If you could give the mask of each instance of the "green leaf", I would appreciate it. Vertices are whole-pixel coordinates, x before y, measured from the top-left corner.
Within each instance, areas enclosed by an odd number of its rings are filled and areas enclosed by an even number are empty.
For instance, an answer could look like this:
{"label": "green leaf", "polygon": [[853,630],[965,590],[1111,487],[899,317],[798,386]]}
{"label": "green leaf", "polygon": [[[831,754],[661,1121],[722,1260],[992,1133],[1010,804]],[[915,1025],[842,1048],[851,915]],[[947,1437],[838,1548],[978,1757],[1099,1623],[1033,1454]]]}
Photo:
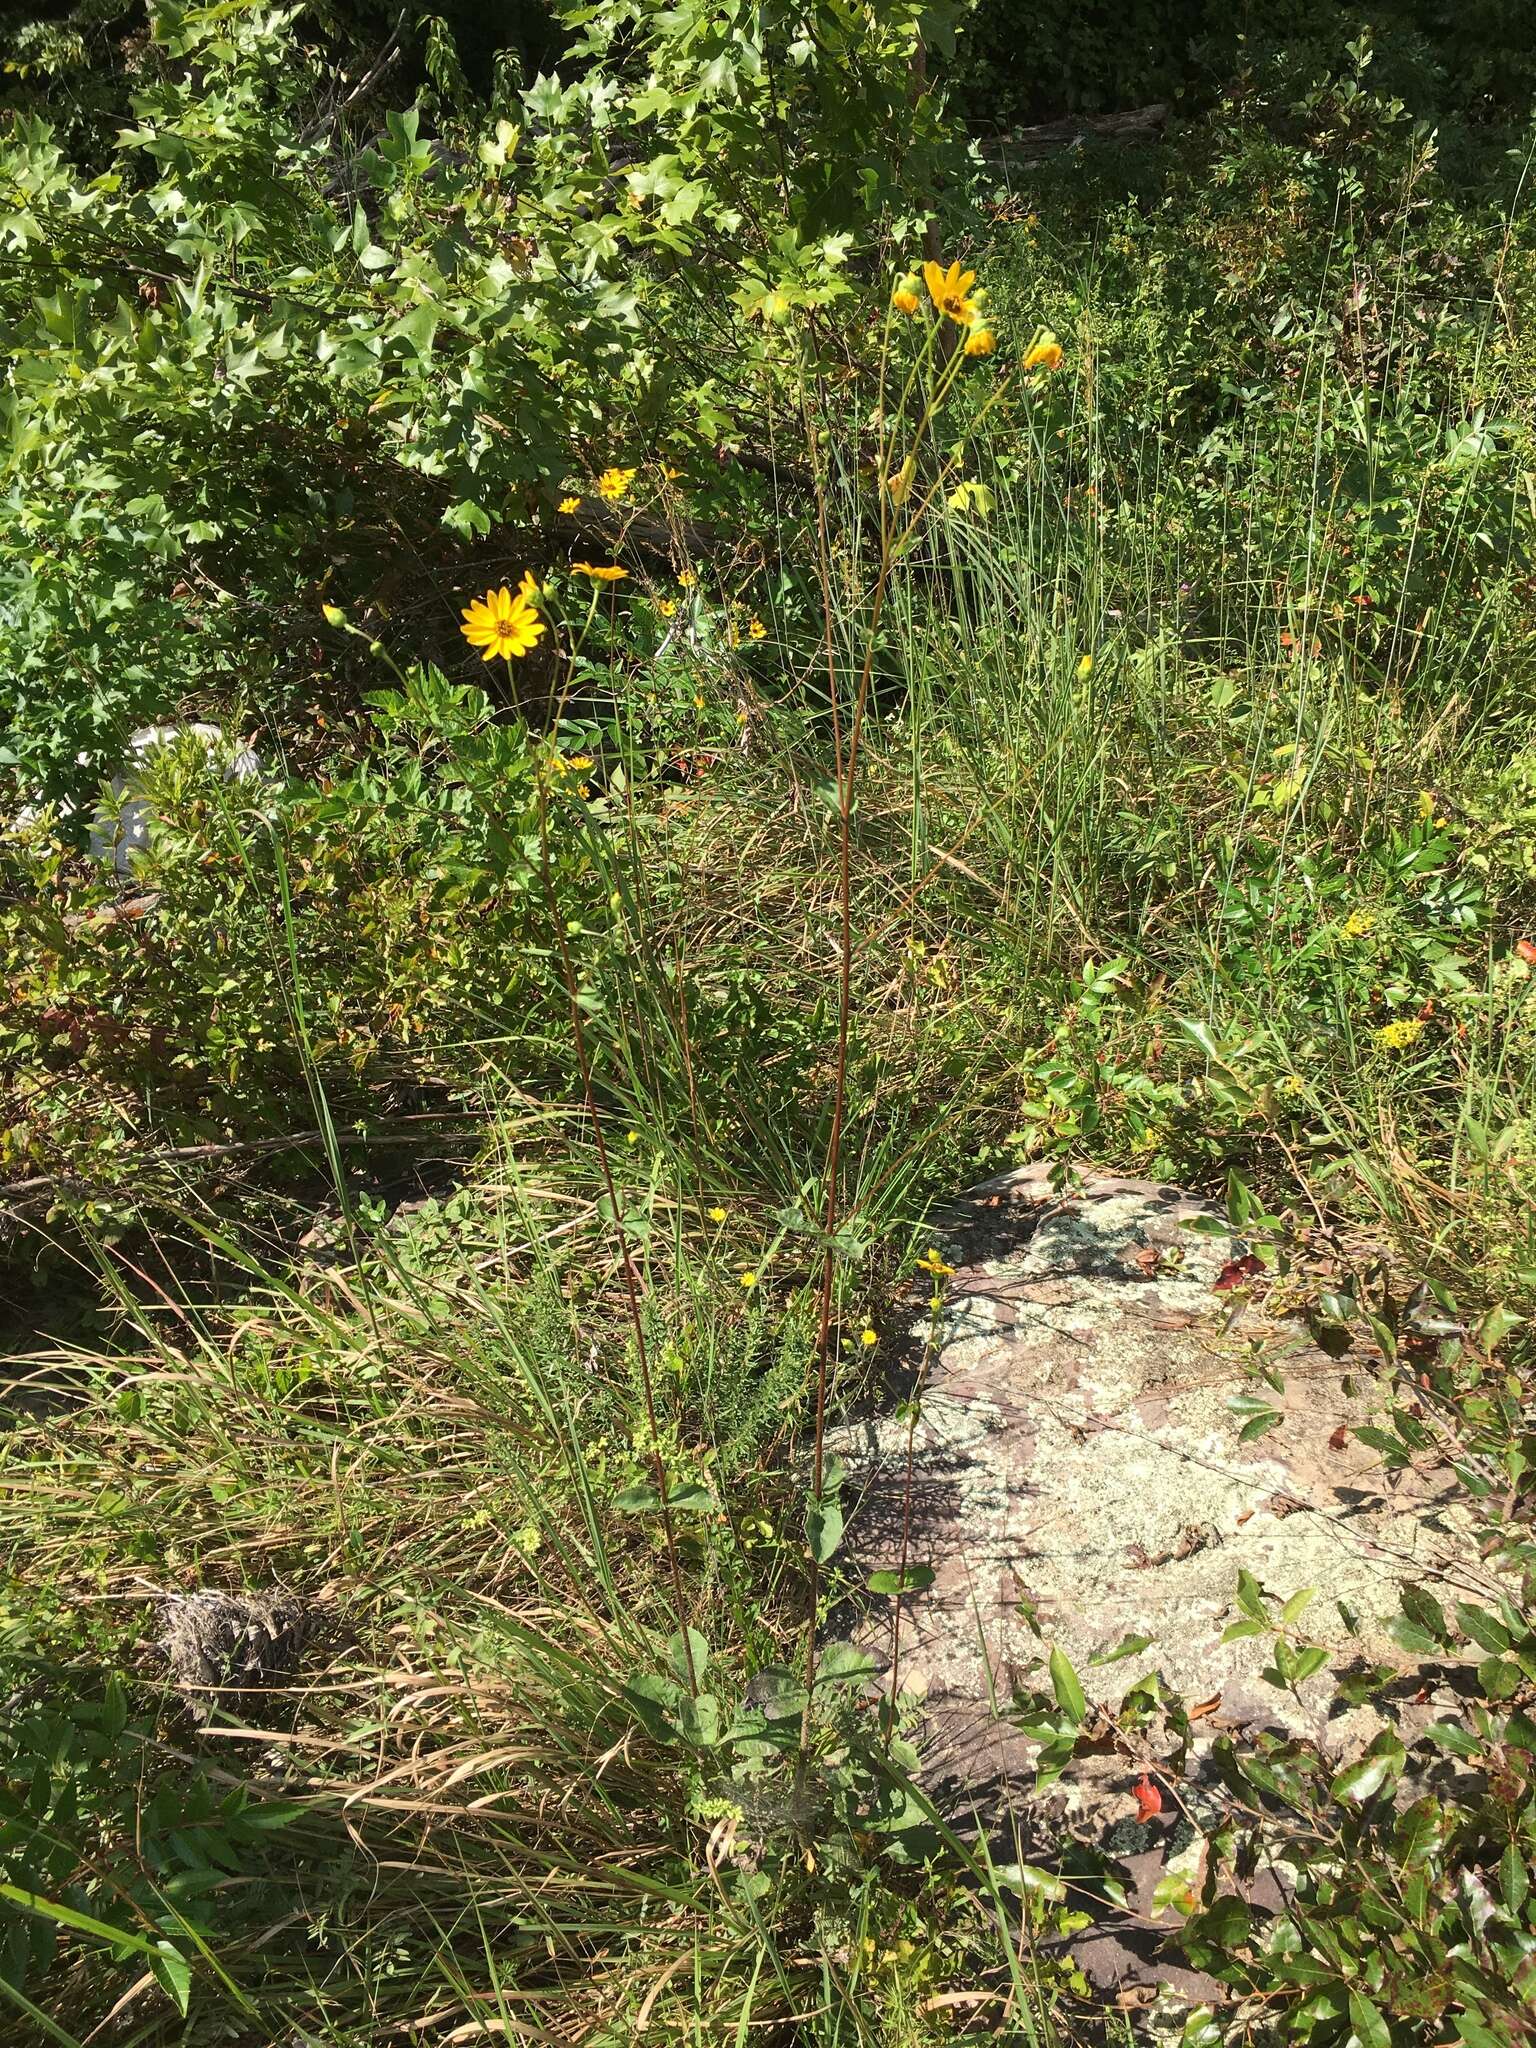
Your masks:
{"label": "green leaf", "polygon": [[1234,1895],[1217,1898],[1209,1907],[1193,1916],[1186,1928],[1186,1934],[1190,1939],[1208,1943],[1219,1949],[1230,1950],[1244,1946],[1250,1939],[1251,1919],[1248,1907]]}
{"label": "green leaf", "polygon": [[1433,1597],[1420,1587],[1410,1583],[1400,1587],[1399,1599],[1403,1612],[1442,1647],[1450,1644],[1451,1636],[1444,1611]]}
{"label": "green leaf", "polygon": [[1154,1638],[1145,1635],[1127,1634],[1113,1650],[1095,1654],[1090,1661],[1094,1667],[1106,1666],[1138,1654],[1150,1646]]}
{"label": "green leaf", "polygon": [[1151,1901],[1151,1913],[1155,1917],[1171,1909],[1187,1916],[1195,1909],[1196,1899],[1187,1877],[1177,1872],[1168,1872],[1156,1884]]}
{"label": "green leaf", "polygon": [[158,1949],[140,1935],[98,1920],[72,1908],[6,1882],[0,1881],[0,1900],[7,1901],[24,1911],[82,1933],[86,1933],[117,1947],[127,1948],[153,1959],[158,1955]]}
{"label": "green leaf", "polygon": [[1442,1837],[1442,1811],[1439,1801],[1430,1796],[1417,1801],[1400,1816],[1393,1831],[1393,1851],[1398,1861],[1407,1867],[1423,1860],[1439,1843]]}
{"label": "green leaf", "polygon": [[1509,1649],[1511,1640],[1508,1630],[1485,1610],[1465,1603],[1457,1603],[1455,1610],[1456,1620],[1465,1635],[1473,1642],[1492,1655],[1499,1655]]}
{"label": "green leaf", "polygon": [[1391,2034],[1386,2022],[1377,2007],[1359,1991],[1350,1990],[1348,2008],[1351,2025],[1362,2048],[1391,2048]]}
{"label": "green leaf", "polygon": [[1495,1701],[1512,1697],[1521,1684],[1521,1670],[1514,1662],[1498,1657],[1489,1657],[1479,1664],[1477,1672],[1478,1681],[1486,1697]]}
{"label": "green leaf", "polygon": [[680,1730],[687,1740],[701,1747],[714,1747],[721,1737],[718,1701],[710,1694],[702,1693],[695,1697],[684,1697],[677,1706],[677,1717]]}
{"label": "green leaf", "polygon": [[1513,1842],[1506,1846],[1499,1865],[1500,1891],[1505,1904],[1512,1913],[1518,1914],[1530,1892],[1530,1867],[1526,1858]]}
{"label": "green leaf", "polygon": [[1383,1755],[1362,1759],[1338,1773],[1330,1788],[1331,1797],[1342,1803],[1364,1804],[1378,1792],[1392,1774],[1391,1760]]}
{"label": "green leaf", "polygon": [[1049,1660],[1049,1673],[1057,1704],[1075,1725],[1080,1727],[1088,1715],[1088,1704],[1078,1679],[1070,1662],[1058,1647],[1052,1647]]}
{"label": "green leaf", "polygon": [[875,1594],[890,1596],[924,1591],[934,1583],[935,1570],[927,1564],[909,1564],[904,1569],[894,1568],[879,1569],[870,1574],[867,1581],[868,1590]]}
{"label": "green leaf", "polygon": [[1061,1875],[1030,1864],[994,1865],[994,1874],[999,1882],[1015,1890],[1052,1901],[1060,1901],[1066,1897],[1066,1883]]}
{"label": "green leaf", "polygon": [[1426,1735],[1452,1754],[1464,1759],[1470,1759],[1479,1755],[1484,1747],[1477,1737],[1462,1724],[1447,1721],[1431,1724],[1426,1731]]}
{"label": "green leaf", "polygon": [[867,1680],[875,1675],[877,1667],[874,1658],[868,1650],[846,1640],[835,1640],[824,1646],[818,1663],[816,1683],[844,1683]]}
{"label": "green leaf", "polygon": [[[686,1632],[687,1649],[692,1655],[694,1681],[702,1679],[710,1660],[709,1644],[701,1632],[690,1626]],[[687,1682],[689,1675],[687,1657],[684,1650],[684,1635],[679,1631],[668,1639],[666,1650],[668,1661],[680,1681]]]}
{"label": "green leaf", "polygon": [[185,1956],[168,1941],[162,1939],[157,1945],[157,1953],[150,1966],[153,1975],[174,2001],[180,2014],[185,2017],[189,2009],[192,1979],[190,1966]]}
{"label": "green leaf", "polygon": [[1239,1442],[1254,1441],[1276,1428],[1284,1421],[1283,1413],[1265,1405],[1261,1411],[1252,1415],[1239,1431]]}
{"label": "green leaf", "polygon": [[1388,1632],[1393,1640],[1412,1655],[1420,1657],[1434,1656],[1442,1647],[1438,1639],[1426,1633],[1401,1614],[1392,1618],[1388,1625]]}
{"label": "green leaf", "polygon": [[1257,1581],[1246,1568],[1240,1568],[1238,1574],[1237,1604],[1244,1614],[1269,1626],[1269,1613],[1263,1593]]}
{"label": "green leaf", "polygon": [[628,1514],[653,1512],[660,1508],[660,1498],[654,1487],[648,1483],[642,1482],[623,1489],[614,1497],[613,1506],[617,1512]]}
{"label": "green leaf", "polygon": [[835,1554],[841,1543],[844,1526],[843,1510],[835,1497],[824,1497],[821,1501],[812,1500],[808,1503],[805,1524],[806,1539],[812,1556],[818,1565],[827,1563]]}

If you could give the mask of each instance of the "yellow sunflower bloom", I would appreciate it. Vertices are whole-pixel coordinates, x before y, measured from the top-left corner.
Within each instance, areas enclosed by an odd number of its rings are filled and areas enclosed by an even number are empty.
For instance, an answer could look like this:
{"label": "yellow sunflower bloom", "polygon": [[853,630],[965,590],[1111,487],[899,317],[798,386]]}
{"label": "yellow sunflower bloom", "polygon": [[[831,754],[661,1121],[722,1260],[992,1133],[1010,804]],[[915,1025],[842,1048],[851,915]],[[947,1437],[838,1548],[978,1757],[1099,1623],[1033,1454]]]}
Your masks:
{"label": "yellow sunflower bloom", "polygon": [[579,496],[572,495],[563,498],[558,505],[558,511],[562,514],[572,514],[580,507],[582,500]]}
{"label": "yellow sunflower bloom", "polygon": [[975,271],[962,271],[959,262],[952,263],[946,270],[936,262],[930,261],[923,265],[923,278],[935,307],[944,315],[962,325],[971,325],[976,316],[977,309],[971,293],[976,279]]}
{"label": "yellow sunflower bloom", "polygon": [[497,657],[509,659],[524,657],[547,630],[543,621],[538,617],[531,601],[537,590],[537,581],[526,571],[515,597],[507,587],[491,590],[462,610],[461,632],[471,646],[483,650],[482,659],[488,662]]}
{"label": "yellow sunflower bloom", "polygon": [[1025,370],[1040,368],[1053,372],[1061,366],[1063,359],[1063,350],[1057,338],[1049,329],[1043,331],[1023,358],[1023,366]]}
{"label": "yellow sunflower bloom", "polygon": [[657,599],[656,608],[661,617],[669,619],[675,615],[677,608],[675,600],[665,599]]}
{"label": "yellow sunflower bloom", "polygon": [[909,274],[901,279],[892,292],[891,302],[895,309],[905,315],[912,316],[918,313],[921,303],[918,287],[919,281],[914,275]]}
{"label": "yellow sunflower bloom", "polygon": [[749,637],[755,641],[761,641],[767,637],[767,629],[761,619],[754,616],[750,621],[747,629]]}
{"label": "yellow sunflower bloom", "polygon": [[624,499],[636,473],[633,468],[625,469],[610,467],[597,478],[595,487],[599,495],[610,502],[617,503]]}
{"label": "yellow sunflower bloom", "polygon": [[975,327],[965,340],[963,353],[967,356],[982,356],[992,354],[996,345],[996,336],[992,330],[984,327]]}
{"label": "yellow sunflower bloom", "polygon": [[572,573],[583,576],[600,583],[614,583],[627,577],[629,573],[625,568],[615,564],[595,565],[584,562],[571,563]]}
{"label": "yellow sunflower bloom", "polygon": [[695,573],[687,568],[679,572],[677,580],[680,586],[686,590],[694,588],[697,583],[697,577]]}

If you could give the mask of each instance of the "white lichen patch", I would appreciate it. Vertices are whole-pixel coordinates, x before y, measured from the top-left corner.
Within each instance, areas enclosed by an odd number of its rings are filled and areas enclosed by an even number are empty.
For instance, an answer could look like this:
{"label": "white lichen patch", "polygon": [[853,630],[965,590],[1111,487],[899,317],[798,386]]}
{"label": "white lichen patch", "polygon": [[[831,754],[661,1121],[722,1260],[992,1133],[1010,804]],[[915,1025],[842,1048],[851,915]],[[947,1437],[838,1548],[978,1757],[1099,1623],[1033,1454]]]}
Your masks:
{"label": "white lichen patch", "polygon": [[[1334,1680],[1325,1670],[1292,1694],[1263,1680],[1274,1646],[1264,1635],[1224,1642],[1243,1570],[1275,1605],[1307,1587],[1314,1594],[1302,1622],[1306,1637],[1346,1656],[1401,1661],[1385,1629],[1403,1579],[1435,1570],[1447,1539],[1428,1514],[1430,1488],[1391,1494],[1374,1458],[1352,1434],[1371,1411],[1371,1394],[1318,1353],[1292,1362],[1273,1431],[1245,1444],[1235,1397],[1254,1392],[1241,1343],[1223,1340],[1224,1299],[1211,1288],[1235,1250],[1229,1236],[1184,1228],[1202,1209],[1173,1190],[1104,1179],[1064,1203],[1030,1174],[991,1184],[956,1226],[950,1279],[935,1333],[927,1313],[913,1323],[913,1355],[925,1358],[911,1500],[912,1559],[933,1565],[933,1587],[903,1603],[904,1681],[954,1728],[957,1713],[985,1726],[1018,1677],[1056,1644],[1071,1659],[1088,1694],[1111,1704],[1151,1669],[1193,1701],[1219,1699],[1230,1716],[1318,1732],[1329,1708]],[[870,1563],[890,1563],[892,1534],[904,1526],[907,1425],[866,1430],[864,1459],[850,1455],[865,1508],[849,1525],[855,1552]],[[1146,1651],[1108,1665],[1093,1662],[1132,1633],[1153,1638]]]}

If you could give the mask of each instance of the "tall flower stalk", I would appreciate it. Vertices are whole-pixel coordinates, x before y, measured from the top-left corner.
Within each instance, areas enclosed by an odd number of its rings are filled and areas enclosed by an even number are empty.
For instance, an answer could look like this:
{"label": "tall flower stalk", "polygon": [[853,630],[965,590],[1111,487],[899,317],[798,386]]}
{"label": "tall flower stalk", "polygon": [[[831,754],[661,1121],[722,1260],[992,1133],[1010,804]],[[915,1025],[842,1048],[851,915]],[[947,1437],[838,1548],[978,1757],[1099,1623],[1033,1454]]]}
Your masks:
{"label": "tall flower stalk", "polygon": [[[641,1306],[641,1281],[626,1232],[596,1090],[579,998],[579,984],[556,891],[550,857],[549,802],[552,773],[550,758],[540,762],[537,780],[537,838],[541,879],[560,961],[573,1045],[581,1078],[584,1109],[592,1130],[605,1195],[614,1224],[638,1365],[679,1638],[691,1694],[698,1697],[698,1677],[688,1623],[675,1526],[658,1423],[652,1371]],[[508,590],[493,591],[464,610],[461,631],[470,644],[482,648],[487,662],[499,653],[511,663],[526,654],[542,635],[546,625],[536,614],[537,580],[527,571],[514,598]],[[582,634],[590,623],[601,586],[619,581],[627,572],[616,565],[576,565],[591,580],[593,592]],[[556,730],[569,685],[575,648],[568,652],[567,675],[550,728]]]}
{"label": "tall flower stalk", "polygon": [[[825,1438],[830,1364],[836,1327],[838,1234],[843,1223],[842,1180],[847,1117],[854,941],[852,897],[853,816],[859,759],[881,623],[893,573],[952,468],[952,459],[937,462],[926,482],[922,479],[925,450],[948,398],[968,362],[993,354],[997,338],[986,320],[974,273],[929,259],[921,275],[900,278],[891,295],[881,344],[877,391],[879,549],[871,591],[862,659],[846,709],[837,671],[827,493],[818,437],[802,381],[803,422],[815,486],[816,526],[829,708],[837,791],[838,933],[836,1045],[820,1220],[821,1254],[814,1361],[815,1387],[811,1489],[807,1519],[809,1574],[801,1755],[809,1748],[823,1566],[835,1550],[836,1518],[828,1514]],[[923,321],[920,342],[906,365],[894,406],[886,403],[895,357],[894,336],[913,320]],[[1001,380],[981,410],[983,416],[1007,388]],[[966,337],[962,347],[949,345],[956,331]]]}

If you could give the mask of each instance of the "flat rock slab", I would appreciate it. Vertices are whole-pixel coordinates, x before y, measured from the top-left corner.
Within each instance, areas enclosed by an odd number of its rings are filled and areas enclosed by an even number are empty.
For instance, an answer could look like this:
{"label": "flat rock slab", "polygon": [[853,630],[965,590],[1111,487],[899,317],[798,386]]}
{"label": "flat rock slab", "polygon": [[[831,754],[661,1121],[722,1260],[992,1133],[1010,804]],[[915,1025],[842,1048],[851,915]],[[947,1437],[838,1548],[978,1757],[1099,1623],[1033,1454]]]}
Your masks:
{"label": "flat rock slab", "polygon": [[[1229,1297],[1213,1285],[1242,1246],[1186,1227],[1217,1212],[1171,1187],[1099,1174],[1062,1197],[1034,1167],[983,1185],[958,1206],[934,1240],[953,1267],[932,1346],[927,1315],[913,1325],[913,1361],[924,1354],[908,1503],[908,1424],[894,1413],[840,1431],[835,1445],[850,1466],[848,1552],[861,1569],[895,1564],[910,1505],[910,1559],[933,1567],[933,1586],[902,1601],[899,1689],[922,1708],[925,1782],[955,1817],[1009,1815],[1025,1849],[1047,1823],[1098,1843],[1129,1825],[1137,1850],[1155,1843],[1138,1825],[1126,1757],[1109,1754],[1075,1765],[1047,1803],[1033,1797],[1035,1749],[1004,1716],[1016,1677],[1038,1684],[1047,1647],[1061,1647],[1091,1700],[1113,1708],[1130,1685],[1154,1669],[1202,1713],[1203,1748],[1219,1731],[1266,1724],[1334,1745],[1373,1731],[1369,1709],[1344,1712],[1327,1669],[1288,1694],[1259,1677],[1273,1650],[1264,1636],[1223,1643],[1242,1568],[1278,1603],[1303,1588],[1316,1589],[1303,1626],[1343,1662],[1409,1663],[1385,1632],[1404,1579],[1432,1579],[1462,1548],[1446,1475],[1388,1476],[1377,1453],[1354,1437],[1378,1398],[1369,1371],[1301,1344],[1282,1359],[1284,1394],[1274,1394],[1254,1375],[1252,1335],[1277,1334],[1254,1313],[1229,1331]],[[1283,1421],[1248,1443],[1234,1396],[1270,1397]],[[861,1635],[890,1674],[889,1600],[863,1617]],[[1130,1635],[1152,1638],[1146,1650],[1112,1663],[1094,1663]]]}

